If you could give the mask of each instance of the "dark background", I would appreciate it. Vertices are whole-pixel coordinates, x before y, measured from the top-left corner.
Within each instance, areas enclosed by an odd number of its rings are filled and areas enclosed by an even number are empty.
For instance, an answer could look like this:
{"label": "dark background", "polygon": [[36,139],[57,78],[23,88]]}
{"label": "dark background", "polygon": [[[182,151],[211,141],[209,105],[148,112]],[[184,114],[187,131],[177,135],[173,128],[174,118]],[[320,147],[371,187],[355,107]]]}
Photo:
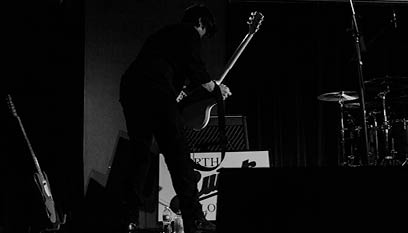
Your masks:
{"label": "dark background", "polygon": [[[264,22],[224,82],[231,87],[234,95],[227,101],[228,112],[247,115],[250,143],[252,149],[266,149],[270,151],[271,161],[274,166],[297,167],[337,166],[339,126],[340,122],[339,103],[319,101],[316,97],[324,93],[340,91],[359,91],[355,43],[351,30],[352,22],[352,11],[349,3],[339,2],[301,2],[284,4],[280,2],[276,3],[272,1],[261,3],[235,1],[228,6],[227,50],[232,53],[244,36],[247,29],[245,22],[251,11],[258,11],[264,14]],[[407,22],[408,5],[355,3],[358,25],[364,42],[363,61],[364,80],[392,76],[407,76],[408,72],[404,58],[408,51]],[[397,16],[397,29],[391,21],[393,9]],[[374,100],[377,90],[367,94],[366,100]],[[350,113],[357,118],[361,118],[362,111],[354,110]],[[375,110],[371,108],[367,112]]]}
{"label": "dark background", "polygon": [[2,26],[4,43],[4,73],[1,86],[1,131],[2,141],[0,165],[1,180],[0,197],[1,204],[0,211],[0,225],[5,232],[38,232],[50,226],[45,211],[45,207],[34,181],[33,172],[36,172],[33,160],[17,120],[9,111],[5,97],[10,94],[42,170],[47,174],[57,208],[67,215],[68,224],[64,226],[67,231],[73,228],[74,213],[78,213],[79,203],[83,195],[83,159],[82,155],[83,113],[83,62],[84,58],[83,47],[83,7],[80,1],[68,1],[47,0],[45,1],[8,1],[2,4],[3,14]]}
{"label": "dark background", "polygon": [[[358,91],[358,81],[354,42],[351,32],[351,9],[347,3],[322,2],[292,3],[245,3],[233,2],[227,6],[227,56],[231,55],[247,31],[246,19],[251,11],[257,10],[265,14],[265,21],[224,82],[230,86],[234,94],[227,102],[227,113],[245,115],[247,119],[251,150],[265,149],[270,151],[272,165],[280,167],[309,167],[336,166],[338,150],[337,134],[338,130],[338,106],[334,103],[317,101],[317,95],[341,90]],[[63,231],[70,232],[76,228],[83,199],[83,142],[84,40],[83,27],[84,7],[80,1],[48,1],[39,2],[21,1],[5,5],[6,14],[5,27],[5,73],[1,90],[2,100],[10,93],[43,169],[47,172],[56,203],[63,213],[67,214],[67,222]],[[0,166],[2,185],[1,189],[0,232],[5,229],[9,232],[35,232],[47,225],[44,208],[32,178],[33,162],[16,120],[10,113],[6,104],[3,100],[1,104],[2,148]],[[363,54],[365,80],[387,75],[408,76],[405,59],[408,49],[407,43],[408,5],[374,4],[361,4],[355,6],[359,24],[367,50]],[[397,29],[391,22],[393,8],[396,12],[398,23]]]}

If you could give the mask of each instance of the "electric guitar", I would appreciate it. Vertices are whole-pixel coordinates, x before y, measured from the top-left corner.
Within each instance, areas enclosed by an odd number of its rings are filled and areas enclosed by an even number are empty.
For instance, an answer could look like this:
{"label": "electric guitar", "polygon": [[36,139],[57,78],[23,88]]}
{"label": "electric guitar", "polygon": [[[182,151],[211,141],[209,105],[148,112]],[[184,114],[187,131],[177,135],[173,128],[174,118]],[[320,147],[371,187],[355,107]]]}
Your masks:
{"label": "electric guitar", "polygon": [[52,223],[57,223],[57,214],[53,198],[46,173],[41,170],[39,163],[35,155],[30,142],[27,136],[25,131],[21,120],[17,113],[15,106],[10,95],[8,95],[7,98],[8,104],[14,117],[16,117],[18,121],[23,134],[27,143],[34,162],[35,167],[37,172],[34,174],[34,178],[43,198],[44,203],[46,208],[46,212],[49,219]]}
{"label": "electric guitar", "polygon": [[[211,109],[216,105],[216,101],[205,89],[200,86],[199,88],[191,89],[188,87],[183,88],[176,100],[181,108],[181,113],[186,122],[186,126],[195,130],[198,131],[206,127],[209,121],[210,117]],[[261,25],[264,18],[263,14],[255,11],[256,12],[252,12],[247,23],[249,26],[248,32],[235,51],[229,60],[224,71],[219,79],[215,81],[218,85],[222,83],[228,73],[234,65],[239,57]]]}

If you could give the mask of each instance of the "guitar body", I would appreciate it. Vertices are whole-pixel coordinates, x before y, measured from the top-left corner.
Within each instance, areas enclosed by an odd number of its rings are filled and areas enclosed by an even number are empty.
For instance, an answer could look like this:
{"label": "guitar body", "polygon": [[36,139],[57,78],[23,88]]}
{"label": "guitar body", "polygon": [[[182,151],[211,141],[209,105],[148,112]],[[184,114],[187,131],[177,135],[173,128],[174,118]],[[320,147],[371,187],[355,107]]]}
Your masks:
{"label": "guitar body", "polygon": [[210,117],[211,110],[216,104],[214,99],[205,99],[194,103],[192,103],[184,107],[181,112],[184,120],[185,120],[186,124],[187,127],[192,129],[198,131],[206,127],[209,121]]}
{"label": "guitar body", "polygon": [[208,91],[201,87],[199,87],[190,92],[190,94],[184,97],[182,101],[178,103],[181,113],[187,127],[194,130],[198,131],[204,128],[208,124],[212,107],[216,105],[216,100]]}
{"label": "guitar body", "polygon": [[48,181],[47,175],[44,173],[45,174],[38,173],[34,173],[34,178],[39,189],[42,195],[46,208],[46,212],[51,222],[54,223],[57,221],[57,217],[55,208],[55,204],[53,199]]}

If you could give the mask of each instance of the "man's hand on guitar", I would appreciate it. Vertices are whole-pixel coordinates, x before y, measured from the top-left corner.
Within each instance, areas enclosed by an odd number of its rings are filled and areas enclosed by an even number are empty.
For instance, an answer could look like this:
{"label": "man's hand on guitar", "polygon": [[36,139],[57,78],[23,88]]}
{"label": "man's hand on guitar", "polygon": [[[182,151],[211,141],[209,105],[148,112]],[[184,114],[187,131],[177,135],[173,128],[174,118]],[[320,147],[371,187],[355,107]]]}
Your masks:
{"label": "man's hand on guitar", "polygon": [[202,84],[202,85],[207,91],[212,92],[214,91],[215,85],[217,85],[219,86],[221,93],[222,96],[224,100],[229,96],[233,94],[231,92],[230,90],[226,85],[222,84],[217,84],[216,81],[212,81],[207,83]]}
{"label": "man's hand on guitar", "polygon": [[222,84],[219,85],[224,101],[228,96],[231,96],[232,94],[230,90],[226,85]]}

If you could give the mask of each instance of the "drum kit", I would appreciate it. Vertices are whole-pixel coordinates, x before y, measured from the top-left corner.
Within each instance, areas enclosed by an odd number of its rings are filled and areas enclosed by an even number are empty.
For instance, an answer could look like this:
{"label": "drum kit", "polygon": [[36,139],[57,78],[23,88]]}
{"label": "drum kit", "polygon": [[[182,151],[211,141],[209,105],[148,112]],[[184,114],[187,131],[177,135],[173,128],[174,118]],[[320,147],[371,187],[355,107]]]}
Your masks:
{"label": "drum kit", "polygon": [[[368,140],[367,145],[368,153],[368,166],[408,166],[408,77],[388,76],[384,77],[376,78],[364,82],[365,90],[365,107],[366,111],[365,118]],[[363,141],[364,119],[361,109],[361,101],[357,91],[339,91],[326,93],[318,96],[318,100],[338,103],[340,110],[339,122],[340,120],[339,138],[340,146],[338,162],[340,166],[357,166],[361,165],[361,156],[357,155],[362,152]]]}

